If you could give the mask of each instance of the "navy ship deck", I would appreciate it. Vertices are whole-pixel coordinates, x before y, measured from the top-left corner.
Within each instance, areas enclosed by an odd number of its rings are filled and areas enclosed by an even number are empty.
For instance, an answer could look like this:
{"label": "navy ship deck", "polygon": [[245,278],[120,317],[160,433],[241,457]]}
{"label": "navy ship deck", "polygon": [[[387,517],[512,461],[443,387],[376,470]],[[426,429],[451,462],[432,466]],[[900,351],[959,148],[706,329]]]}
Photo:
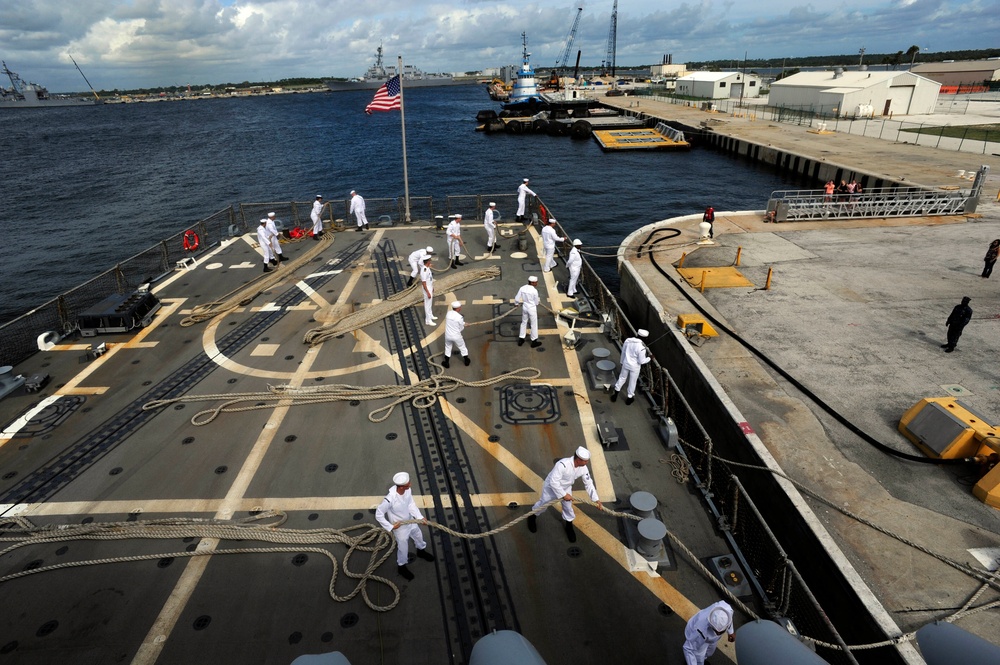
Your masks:
{"label": "navy ship deck", "polygon": [[[17,390],[0,402],[0,485],[5,545],[12,547],[18,523],[51,527],[34,541],[0,555],[0,597],[8,610],[0,621],[0,653],[5,662],[25,663],[287,663],[300,655],[340,651],[354,663],[465,663],[477,639],[495,629],[517,629],[550,662],[680,662],[684,623],[694,611],[720,598],[720,592],[678,551],[657,572],[628,552],[625,521],[578,505],[578,542],[569,544],[553,508],[540,517],[537,535],[521,523],[487,538],[466,540],[428,528],[435,563],[414,561],[412,583],[397,576],[394,554],[356,549],[345,562],[346,541],[376,528],[373,512],[398,470],[410,471],[416,500],[429,519],[468,534],[500,527],[527,513],[553,463],[584,444],[592,453],[591,470],[605,506],[624,511],[635,490],[652,492],[668,528],[700,559],[731,553],[696,492],[672,477],[668,451],[657,432],[662,414],[640,394],[633,405],[615,402],[588,378],[595,348],[607,348],[617,360],[621,322],[577,322],[578,344],[565,348],[568,322],[552,314],[574,303],[564,293],[566,268],[540,272],[538,233],[532,228],[527,255],[516,251],[517,234],[502,239],[489,256],[480,224],[466,224],[465,239],[473,255],[461,271],[498,265],[500,277],[434,296],[439,326],[425,327],[419,305],[313,347],[302,342],[305,331],[403,291],[409,271],[406,255],[429,244],[437,250],[436,268],[446,268],[443,230],[420,224],[335,233],[332,243],[299,268],[280,267],[278,281],[246,305],[189,328],[180,325],[196,305],[221,298],[262,275],[259,251],[248,234],[212,247],[152,286],[164,306],[143,330],[85,340],[70,337],[16,365],[14,374],[51,376],[41,393]],[[478,382],[521,368],[537,368],[539,377],[457,387],[425,409],[405,400],[380,422],[369,415],[387,402],[345,398],[320,404],[297,404],[285,395],[266,395],[269,386],[399,386],[439,375],[446,304],[461,299],[472,366],[453,360],[447,376]],[[482,324],[509,311],[515,291],[533,274],[539,276],[541,347],[517,346],[519,312]],[[263,393],[202,425],[192,424],[192,415],[239,393]],[[620,441],[605,449],[598,437],[598,425],[613,418]],[[283,246],[290,264],[319,245],[307,240]],[[144,411],[151,400],[218,394],[209,403],[179,401]],[[388,555],[365,584],[349,578]],[[584,292],[594,298],[595,277],[584,275]],[[734,657],[724,641],[714,662]],[[93,341],[106,343],[104,355],[90,353]]]}

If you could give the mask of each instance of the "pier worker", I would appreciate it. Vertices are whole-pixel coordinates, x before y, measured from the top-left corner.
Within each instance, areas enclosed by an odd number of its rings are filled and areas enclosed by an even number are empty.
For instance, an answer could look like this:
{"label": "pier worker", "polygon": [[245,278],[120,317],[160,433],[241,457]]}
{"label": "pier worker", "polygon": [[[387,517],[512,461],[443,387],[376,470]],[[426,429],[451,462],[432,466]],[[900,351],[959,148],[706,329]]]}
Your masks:
{"label": "pier worker", "polygon": [[707,658],[713,655],[723,634],[728,634],[728,642],[735,642],[735,636],[733,624],[733,611],[730,605],[724,601],[718,601],[712,605],[697,612],[687,623],[685,629],[685,642],[683,646],[685,665],[704,665]]}
{"label": "pier worker", "polygon": [[554,257],[556,242],[564,242],[566,238],[558,236],[555,230],[556,219],[550,217],[542,231],[542,237],[544,257],[544,261],[542,267],[543,272],[550,272],[557,264]]}
{"label": "pier worker", "polygon": [[394,535],[397,545],[397,565],[399,574],[407,580],[415,579],[413,573],[407,569],[408,560],[409,540],[412,539],[416,547],[418,557],[427,561],[434,561],[435,557],[426,550],[427,545],[419,525],[415,524],[400,524],[404,521],[419,520],[426,524],[427,522],[417,507],[412,497],[410,477],[407,472],[399,472],[393,476],[393,486],[376,509],[376,519],[383,528]]}
{"label": "pier worker", "polygon": [[528,195],[535,196],[537,195],[528,187],[529,179],[524,177],[522,184],[518,188],[517,192],[518,200],[518,205],[516,215],[516,221],[522,223],[526,214],[527,198]]}
{"label": "pier worker", "polygon": [[417,249],[408,256],[408,262],[411,267],[411,272],[407,287],[412,286],[419,276],[424,259],[433,254],[433,248],[430,246],[422,249]]}
{"label": "pier worker", "polygon": [[364,198],[357,194],[355,190],[351,190],[350,194],[351,198],[349,213],[355,215],[357,221],[358,231],[369,230],[369,227],[365,212],[365,203]]}
{"label": "pier worker", "polygon": [[428,255],[423,260],[423,266],[420,273],[421,284],[424,298],[425,324],[433,326],[437,317],[434,317],[432,313],[433,293],[433,272],[431,266],[432,256]]}
{"label": "pier worker", "polygon": [[268,227],[266,218],[261,218],[257,232],[258,243],[263,253],[264,267],[263,272],[268,272],[272,270],[269,264],[274,260],[272,247],[272,235]]}
{"label": "pier worker", "polygon": [[279,240],[280,236],[277,230],[275,222],[276,220],[276,213],[270,211],[267,216],[267,225],[269,230],[273,236],[272,249],[275,260],[271,262],[274,264],[286,260],[281,249]]}
{"label": "pier worker", "polygon": [[714,223],[715,217],[714,208],[710,206],[706,208],[706,209],[703,215],[703,222],[707,222],[710,226],[709,227],[709,238],[714,238]]}
{"label": "pier worker", "polygon": [[579,250],[583,243],[580,239],[576,239],[572,242],[573,246],[569,253],[566,263],[569,273],[569,280],[567,290],[567,295],[571,297],[575,297],[577,285],[582,266],[582,257]]}
{"label": "pier worker", "polygon": [[962,302],[954,307],[946,322],[948,328],[947,333],[947,343],[940,346],[949,354],[955,350],[958,341],[961,336],[965,326],[969,323],[972,317],[973,311],[967,304],[972,300],[968,297],[963,297]]}
{"label": "pier worker", "polygon": [[496,211],[496,202],[490,202],[489,207],[485,213],[484,218],[484,226],[487,233],[487,251],[493,252],[495,245],[497,230],[497,225],[494,218]]}
{"label": "pier worker", "polygon": [[468,352],[462,333],[465,327],[465,322],[464,317],[461,313],[461,301],[455,301],[451,303],[451,310],[446,314],[445,321],[445,342],[444,353],[445,357],[442,364],[445,368],[450,368],[450,359],[453,346],[457,346],[460,353],[466,366],[470,365],[470,360]]}
{"label": "pier worker", "polygon": [[446,232],[448,241],[449,257],[451,264],[450,268],[456,268],[463,265],[459,259],[464,243],[461,238],[461,228],[462,214],[456,214],[446,228]]}
{"label": "pier worker", "polygon": [[984,258],[984,268],[981,277],[985,278],[989,278],[1000,253],[1000,239],[995,239],[989,246],[988,250]]}
{"label": "pier worker", "polygon": [[590,498],[600,509],[604,509],[586,465],[591,456],[587,449],[582,446],[577,448],[573,456],[561,459],[556,463],[545,479],[540,499],[532,506],[532,513],[527,520],[529,530],[534,534],[537,530],[537,514],[546,503],[561,497],[562,517],[565,531],[570,542],[576,542],[576,534],[572,523],[575,518],[572,500],[572,488],[575,481],[582,478],[584,487]]}
{"label": "pier worker", "polygon": [[648,338],[648,331],[639,328],[636,337],[627,338],[623,344],[621,355],[621,372],[612,392],[611,401],[617,401],[619,392],[627,381],[627,391],[626,404],[632,404],[634,397],[639,373],[641,366],[650,362],[651,358],[643,340]]}
{"label": "pier worker", "polygon": [[536,347],[542,345],[538,338],[538,324],[537,307],[540,301],[539,295],[536,286],[538,280],[537,276],[529,276],[527,285],[521,286],[515,297],[515,303],[522,307],[522,319],[519,332],[518,346],[524,345],[527,327],[530,323],[531,334],[531,347]]}
{"label": "pier worker", "polygon": [[313,224],[312,231],[314,240],[318,241],[323,231],[323,228],[321,215],[323,204],[323,199],[322,195],[317,195],[312,207],[310,217]]}

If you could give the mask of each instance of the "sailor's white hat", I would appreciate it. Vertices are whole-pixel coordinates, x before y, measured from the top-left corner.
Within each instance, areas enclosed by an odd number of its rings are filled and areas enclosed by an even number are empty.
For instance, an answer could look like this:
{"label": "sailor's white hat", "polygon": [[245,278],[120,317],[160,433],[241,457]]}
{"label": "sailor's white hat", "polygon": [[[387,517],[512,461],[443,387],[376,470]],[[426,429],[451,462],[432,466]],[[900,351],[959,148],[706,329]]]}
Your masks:
{"label": "sailor's white hat", "polygon": [[727,630],[731,624],[732,618],[729,612],[724,608],[719,607],[712,611],[709,616],[709,624],[718,632],[722,632]]}
{"label": "sailor's white hat", "polygon": [[320,194],[318,194],[317,193],[316,198],[320,199],[318,198],[322,198],[324,197]]}
{"label": "sailor's white hat", "polygon": [[580,445],[575,452],[575,456],[581,459],[586,461],[590,459],[591,455],[588,449]]}
{"label": "sailor's white hat", "polygon": [[455,214],[454,217],[456,219],[461,219],[462,217],[462,215],[460,214]]}
{"label": "sailor's white hat", "polygon": [[427,254],[431,254],[433,253],[433,249],[431,246],[427,246],[429,247],[426,247],[425,251]]}
{"label": "sailor's white hat", "polygon": [[574,239],[573,243],[571,243],[575,246],[582,246],[583,242],[579,239]]}
{"label": "sailor's white hat", "polygon": [[491,207],[495,207],[496,205],[496,203],[494,202],[489,202],[489,206]]}
{"label": "sailor's white hat", "polygon": [[643,329],[638,329],[637,334],[638,336],[644,338],[648,337],[649,334],[647,330]]}
{"label": "sailor's white hat", "polygon": [[352,189],[350,192],[351,195],[353,195],[357,192],[356,191]]}
{"label": "sailor's white hat", "polygon": [[457,309],[461,307],[461,302],[459,301],[454,301],[450,304],[452,309]]}
{"label": "sailor's white hat", "polygon": [[276,216],[276,213],[274,212],[270,212],[267,214],[268,218],[272,218]]}
{"label": "sailor's white hat", "polygon": [[528,278],[528,282],[531,283],[536,283],[538,280],[537,276],[529,276]]}
{"label": "sailor's white hat", "polygon": [[524,182],[526,183],[529,182],[529,178],[524,178],[523,181]]}
{"label": "sailor's white hat", "polygon": [[404,472],[399,472],[393,476],[393,483],[397,486],[402,486],[407,485],[410,481],[410,477],[408,473]]}

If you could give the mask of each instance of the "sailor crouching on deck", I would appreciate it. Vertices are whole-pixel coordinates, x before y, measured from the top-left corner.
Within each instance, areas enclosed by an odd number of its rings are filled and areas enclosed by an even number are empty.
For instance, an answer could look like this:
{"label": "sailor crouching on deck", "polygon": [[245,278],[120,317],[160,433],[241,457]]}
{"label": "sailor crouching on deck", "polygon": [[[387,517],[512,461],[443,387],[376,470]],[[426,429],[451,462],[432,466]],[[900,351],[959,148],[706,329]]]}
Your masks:
{"label": "sailor crouching on deck", "polygon": [[716,650],[718,641],[724,633],[728,633],[728,642],[735,642],[733,623],[733,611],[730,605],[724,601],[719,601],[697,613],[687,622],[685,629],[685,636],[686,640],[683,646],[685,665],[704,665],[706,661]]}
{"label": "sailor crouching on deck", "polygon": [[426,520],[419,511],[412,497],[410,478],[406,472],[399,472],[392,477],[394,485],[376,509],[376,519],[383,528],[393,534],[397,543],[397,563],[399,575],[410,581],[415,577],[407,568],[408,558],[409,539],[413,540],[417,549],[416,556],[427,561],[434,561],[435,557],[426,550],[427,544],[418,524],[400,524],[401,522],[411,520],[422,520],[425,525]]}
{"label": "sailor crouching on deck", "polygon": [[557,498],[562,498],[562,517],[565,531],[570,542],[576,542],[576,535],[572,522],[575,518],[572,500],[572,487],[577,478],[583,479],[585,489],[591,499],[599,508],[604,509],[586,465],[591,456],[587,449],[582,446],[576,449],[574,456],[558,460],[545,479],[541,496],[532,508],[532,513],[527,520],[529,530],[534,534],[537,530],[537,513],[543,505]]}
{"label": "sailor crouching on deck", "polygon": [[433,254],[433,248],[429,246],[424,249],[417,249],[408,256],[408,262],[411,267],[410,279],[407,283],[407,288],[411,286],[418,278],[425,258]]}
{"label": "sailor crouching on deck", "polygon": [[648,331],[639,328],[636,337],[627,338],[622,347],[621,358],[621,370],[620,375],[614,387],[611,397],[612,402],[617,401],[619,392],[627,380],[628,384],[627,391],[626,404],[631,404],[634,399],[637,381],[641,365],[648,363],[651,359],[648,354],[648,350],[642,340],[648,337]]}

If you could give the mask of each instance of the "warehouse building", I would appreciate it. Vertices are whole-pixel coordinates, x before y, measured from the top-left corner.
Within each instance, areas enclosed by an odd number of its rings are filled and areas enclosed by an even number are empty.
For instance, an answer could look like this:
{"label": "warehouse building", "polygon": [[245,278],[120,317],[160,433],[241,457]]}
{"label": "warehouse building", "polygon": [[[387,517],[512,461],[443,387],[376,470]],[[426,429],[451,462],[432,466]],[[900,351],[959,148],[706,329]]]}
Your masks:
{"label": "warehouse building", "polygon": [[933,114],[941,85],[935,81],[907,71],[838,71],[801,72],[775,82],[770,85],[769,105],[842,117],[861,117],[924,114]]}
{"label": "warehouse building", "polygon": [[760,78],[754,74],[744,74],[740,72],[695,72],[677,79],[676,88],[676,94],[681,95],[709,99],[739,98],[759,97],[761,86]]}

